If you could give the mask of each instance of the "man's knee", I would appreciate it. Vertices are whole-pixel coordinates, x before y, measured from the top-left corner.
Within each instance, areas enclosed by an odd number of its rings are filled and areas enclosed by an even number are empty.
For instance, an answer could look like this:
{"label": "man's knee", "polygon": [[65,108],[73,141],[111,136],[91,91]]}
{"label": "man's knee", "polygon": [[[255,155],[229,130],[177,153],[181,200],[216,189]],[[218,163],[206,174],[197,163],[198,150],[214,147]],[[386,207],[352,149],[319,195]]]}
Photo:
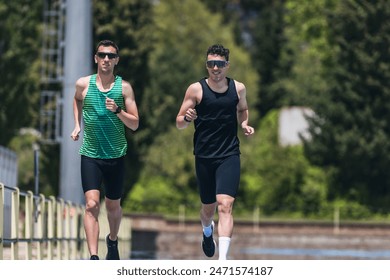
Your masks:
{"label": "man's knee", "polygon": [[120,200],[121,199],[116,200],[112,200],[107,198],[105,199],[106,209],[109,212],[121,211]]}
{"label": "man's knee", "polygon": [[218,195],[217,198],[218,208],[218,212],[221,213],[230,213],[232,212],[233,204],[235,199],[233,197],[226,195]]}
{"label": "man's knee", "polygon": [[98,216],[100,207],[100,203],[98,201],[92,200],[88,200],[86,203],[86,210],[85,208],[86,213],[96,217]]}

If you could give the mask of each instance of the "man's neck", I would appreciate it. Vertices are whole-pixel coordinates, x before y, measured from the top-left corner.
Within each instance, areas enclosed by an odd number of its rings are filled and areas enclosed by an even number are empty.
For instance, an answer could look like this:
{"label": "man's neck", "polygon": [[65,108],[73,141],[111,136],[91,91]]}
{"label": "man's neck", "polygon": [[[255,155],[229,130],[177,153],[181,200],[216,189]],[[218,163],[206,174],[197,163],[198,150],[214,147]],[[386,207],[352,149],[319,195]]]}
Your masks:
{"label": "man's neck", "polygon": [[207,82],[209,86],[213,91],[217,92],[222,93],[226,91],[227,87],[228,86],[226,77],[224,77],[217,81],[209,77],[207,80]]}
{"label": "man's neck", "polygon": [[104,90],[110,89],[112,84],[115,80],[115,75],[114,77],[113,73],[98,73],[97,76],[97,80],[98,84],[103,88],[101,89],[106,89]]}

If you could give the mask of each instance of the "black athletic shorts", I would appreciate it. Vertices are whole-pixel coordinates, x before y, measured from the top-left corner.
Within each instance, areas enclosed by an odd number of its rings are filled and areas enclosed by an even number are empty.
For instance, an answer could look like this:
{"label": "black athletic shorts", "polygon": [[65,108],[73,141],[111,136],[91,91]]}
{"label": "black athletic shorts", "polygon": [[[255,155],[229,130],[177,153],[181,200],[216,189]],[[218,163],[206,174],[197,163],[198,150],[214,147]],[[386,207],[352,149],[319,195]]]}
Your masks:
{"label": "black athletic shorts", "polygon": [[210,204],[216,202],[216,194],[225,194],[236,198],[240,180],[240,155],[233,155],[223,158],[212,159],[195,157],[195,161],[196,173],[200,197],[203,204]]}
{"label": "black athletic shorts", "polygon": [[84,193],[90,190],[100,190],[103,184],[104,185],[105,195],[108,199],[116,200],[121,198],[123,194],[124,166],[124,157],[112,159],[102,159],[92,158],[82,155],[81,158],[81,174],[82,186]]}

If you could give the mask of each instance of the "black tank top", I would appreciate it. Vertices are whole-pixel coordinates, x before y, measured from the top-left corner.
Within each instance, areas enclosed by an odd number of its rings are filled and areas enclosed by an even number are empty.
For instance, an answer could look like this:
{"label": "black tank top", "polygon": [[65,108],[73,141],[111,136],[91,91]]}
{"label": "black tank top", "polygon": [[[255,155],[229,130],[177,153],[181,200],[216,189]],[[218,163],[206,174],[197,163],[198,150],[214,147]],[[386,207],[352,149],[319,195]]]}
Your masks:
{"label": "black tank top", "polygon": [[203,158],[220,158],[236,154],[240,154],[239,145],[239,140],[237,136],[237,105],[239,101],[235,84],[233,79],[227,78],[228,84],[228,88],[226,92],[222,93],[213,92],[206,82],[206,77],[199,81],[203,92],[201,102],[195,106],[198,117],[194,122],[195,126],[194,141],[194,155]]}

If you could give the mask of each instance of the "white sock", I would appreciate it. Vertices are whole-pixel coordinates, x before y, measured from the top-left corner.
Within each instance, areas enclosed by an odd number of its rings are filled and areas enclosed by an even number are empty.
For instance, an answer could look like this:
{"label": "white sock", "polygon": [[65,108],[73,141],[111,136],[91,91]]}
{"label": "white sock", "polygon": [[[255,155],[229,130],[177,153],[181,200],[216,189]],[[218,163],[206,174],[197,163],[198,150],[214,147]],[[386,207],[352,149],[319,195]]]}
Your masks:
{"label": "white sock", "polygon": [[219,237],[219,245],[218,243],[219,251],[219,260],[225,260],[227,259],[227,255],[229,250],[231,238],[229,237]]}
{"label": "white sock", "polygon": [[213,231],[212,228],[213,222],[208,226],[203,226],[203,232],[206,237],[212,236],[211,235]]}

